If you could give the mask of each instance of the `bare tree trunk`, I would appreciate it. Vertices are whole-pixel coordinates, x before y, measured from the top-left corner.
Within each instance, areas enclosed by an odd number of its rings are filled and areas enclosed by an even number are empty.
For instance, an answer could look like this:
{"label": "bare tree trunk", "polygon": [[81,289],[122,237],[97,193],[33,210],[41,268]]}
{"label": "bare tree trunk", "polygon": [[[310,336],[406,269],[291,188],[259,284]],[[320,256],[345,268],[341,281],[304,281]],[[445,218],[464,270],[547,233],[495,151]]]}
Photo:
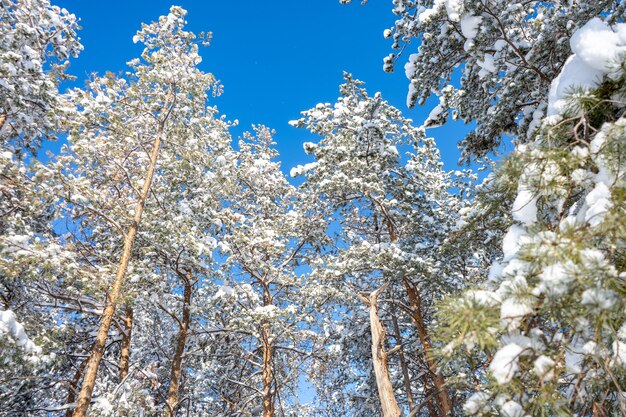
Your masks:
{"label": "bare tree trunk", "polygon": [[[262,334],[263,366],[262,370],[263,386],[263,417],[274,417],[275,411],[275,394],[273,384],[273,352],[274,348],[271,333],[270,322],[263,323]],[[271,305],[272,302],[268,287],[266,283],[264,283],[264,306]]]}
{"label": "bare tree trunk", "polygon": [[[403,380],[407,397],[407,402],[410,410],[414,409],[414,401],[412,392],[411,388],[411,384],[407,361],[404,355],[403,348],[398,351],[398,356],[400,364],[403,377]],[[394,332],[394,337],[398,346],[402,346],[402,339],[398,322],[394,309],[392,312],[392,321]]]}
{"label": "bare tree trunk", "polygon": [[[136,234],[140,224],[144,208],[150,189],[155,170],[160,148],[164,127],[167,120],[167,115],[161,122],[151,150],[150,161],[140,196],[137,202],[132,222],[124,239],[122,254],[111,291],[108,295],[105,307],[102,316],[100,326],[90,356],[85,373],[82,386],[78,397],[77,404],[74,410],[73,417],[84,417],[90,404],[101,359],[103,355],[108,334],[132,254],[132,250]],[[170,99],[169,94],[163,108],[168,110]]]}
{"label": "bare tree trunk", "polygon": [[432,349],[432,345],[426,327],[424,323],[421,311],[421,299],[418,290],[415,285],[411,283],[407,277],[403,277],[403,281],[409,298],[409,305],[411,309],[411,316],[415,323],[418,331],[418,334],[424,350],[424,356],[436,391],[443,417],[451,417],[455,414],[453,408],[444,379],[437,371],[437,364]]}
{"label": "bare tree trunk", "polygon": [[388,355],[385,349],[385,342],[386,334],[378,315],[377,296],[387,288],[388,284],[386,284],[370,294],[369,299],[361,299],[369,306],[370,314],[370,322],[372,341],[372,358],[374,371],[382,413],[382,417],[401,417],[401,412],[396,399],[388,371]]}
{"label": "bare tree trunk", "polygon": [[182,365],[182,361],[191,320],[191,309],[192,287],[190,276],[178,273],[184,283],[183,306],[183,312],[178,335],[176,348],[172,362],[169,385],[167,395],[166,417],[171,417],[175,416],[179,400],[179,391]]}
{"label": "bare tree trunk", "polygon": [[127,305],[125,309],[125,316],[123,320],[125,331],[122,335],[120,355],[119,363],[120,375],[120,380],[123,381],[126,377],[128,375],[130,362],[130,353],[131,341],[133,325],[133,311],[131,306]]}

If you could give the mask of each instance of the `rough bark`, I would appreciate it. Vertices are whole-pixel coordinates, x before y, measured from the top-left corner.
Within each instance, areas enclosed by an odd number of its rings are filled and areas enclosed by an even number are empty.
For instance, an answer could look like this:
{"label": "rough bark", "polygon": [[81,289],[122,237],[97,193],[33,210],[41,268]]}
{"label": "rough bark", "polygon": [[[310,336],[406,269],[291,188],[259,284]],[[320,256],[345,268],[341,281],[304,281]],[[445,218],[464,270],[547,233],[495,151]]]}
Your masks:
{"label": "rough bark", "polygon": [[[78,392],[78,385],[79,383],[88,360],[87,356],[81,363],[75,373],[71,381],[70,380],[70,385],[68,390],[68,394],[66,404],[72,404],[76,399],[76,395]],[[72,408],[66,410],[65,417],[72,417]]]}
{"label": "rough bark", "polygon": [[120,376],[120,381],[124,380],[128,374],[129,370],[130,360],[130,352],[131,342],[133,323],[133,311],[131,306],[127,305],[125,309],[125,316],[123,319],[124,328],[125,332],[122,333],[122,337],[121,344],[119,364]]}
{"label": "rough bark", "polygon": [[387,288],[387,283],[377,290],[371,293],[368,300],[364,300],[369,305],[371,334],[372,338],[372,358],[374,371],[381,407],[382,417],[400,417],[401,413],[393,388],[388,371],[388,355],[385,349],[385,344],[386,334],[378,315],[377,296]]}
{"label": "rough bark", "polygon": [[[73,417],[84,417],[90,404],[100,363],[102,358],[111,323],[113,318],[132,254],[132,249],[142,216],[144,208],[151,186],[159,153],[164,127],[167,120],[167,115],[161,122],[152,146],[149,165],[139,199],[136,204],[134,215],[128,231],[124,238],[122,254],[111,290],[108,295],[95,341],[91,350],[82,385],[74,411]],[[164,105],[164,109],[169,108],[170,97],[169,94]]]}
{"label": "rough bark", "polygon": [[422,344],[424,351],[424,355],[437,395],[442,416],[447,417],[451,417],[454,415],[452,405],[444,379],[437,371],[437,364],[432,349],[432,344],[426,327],[423,320],[421,309],[421,299],[417,287],[405,276],[403,280],[407,293],[409,299],[410,313],[418,331],[418,335]]}
{"label": "rough bark", "polygon": [[167,398],[166,417],[175,417],[179,402],[179,393],[182,370],[182,361],[188,335],[191,319],[191,309],[192,285],[189,274],[185,275],[179,272],[179,275],[183,281],[184,285],[182,318],[180,322],[179,332],[177,338],[177,342],[171,368],[169,385],[167,393]]}
{"label": "rough bark", "polygon": [[[269,321],[262,324],[262,336],[263,366],[262,370],[263,388],[263,417],[274,417],[275,411],[275,394],[273,384],[273,354],[274,348],[271,333],[271,329]],[[267,284],[265,284],[264,291],[264,305],[266,306],[272,303],[271,298]]]}
{"label": "rough bark", "polygon": [[[416,326],[421,343],[424,350],[424,356],[437,396],[442,417],[453,417],[453,408],[445,383],[444,379],[437,371],[436,360],[432,351],[432,346],[425,323],[424,322],[421,309],[421,299],[418,288],[405,276],[403,281],[408,297],[411,310],[410,314]],[[391,242],[397,242],[399,238],[398,234],[391,219],[384,212],[385,220]]]}

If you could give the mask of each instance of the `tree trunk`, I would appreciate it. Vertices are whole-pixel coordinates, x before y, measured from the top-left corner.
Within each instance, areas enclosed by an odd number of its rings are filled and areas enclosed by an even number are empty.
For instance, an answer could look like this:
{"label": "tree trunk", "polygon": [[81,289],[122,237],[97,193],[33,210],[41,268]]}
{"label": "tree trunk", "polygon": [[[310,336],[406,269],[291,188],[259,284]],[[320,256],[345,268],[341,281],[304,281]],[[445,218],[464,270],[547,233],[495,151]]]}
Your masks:
{"label": "tree trunk", "polygon": [[[271,329],[269,321],[262,324],[262,337],[263,363],[262,373],[263,383],[263,417],[274,417],[275,411],[275,405],[274,401],[275,395],[273,384],[273,352],[274,348],[272,339],[271,338]],[[272,303],[267,284],[264,284],[264,306],[270,305]]]}
{"label": "tree trunk", "polygon": [[129,370],[130,358],[130,354],[131,340],[133,324],[133,311],[131,306],[127,304],[125,311],[126,314],[123,320],[125,331],[122,335],[120,355],[119,363],[120,375],[120,381],[124,380],[128,374]]}
{"label": "tree trunk", "polygon": [[[86,357],[81,363],[79,367],[75,373],[71,381],[69,386],[67,399],[66,403],[71,404],[75,401],[78,390],[78,386],[89,357]],[[65,417],[72,417],[72,408],[66,410]]]}
{"label": "tree trunk", "polygon": [[[421,299],[417,287],[409,281],[405,275],[403,281],[409,300],[409,305],[411,309],[411,316],[416,326],[420,340],[424,350],[424,355],[437,395],[441,411],[443,417],[453,417],[453,407],[446,387],[444,379],[437,371],[436,361],[432,351],[432,347],[426,326],[423,320],[421,309]],[[398,234],[391,219],[384,212],[385,220],[391,242],[397,242],[399,238]]]}
{"label": "tree trunk", "polygon": [[[150,156],[150,162],[139,199],[136,204],[134,216],[124,240],[122,253],[111,291],[108,295],[95,341],[89,358],[82,385],[74,412],[72,417],[84,417],[90,404],[101,359],[103,355],[106,342],[111,324],[131,257],[135,237],[142,217],[144,206],[150,191],[158,157],[164,128],[167,117],[161,123],[153,144]],[[169,108],[170,95],[168,95],[163,108]]]}
{"label": "tree trunk", "polygon": [[167,393],[167,399],[166,416],[171,417],[175,416],[179,400],[179,391],[182,365],[182,361],[191,320],[191,308],[192,286],[189,274],[186,276],[183,274],[179,274],[184,283],[183,306],[183,312],[178,335],[176,348],[172,362],[169,385]]}
{"label": "tree trunk", "polygon": [[377,298],[379,294],[385,290],[388,285],[387,283],[377,290],[371,293],[368,302],[370,313],[370,321],[372,341],[372,358],[374,371],[381,407],[382,417],[400,417],[401,413],[394,393],[393,388],[388,371],[388,356],[385,347],[385,331],[379,318],[378,313]]}
{"label": "tree trunk", "polygon": [[6,115],[4,114],[0,114],[0,129],[1,131],[6,121]]}
{"label": "tree trunk", "polygon": [[452,417],[454,414],[452,405],[445,383],[444,378],[437,371],[437,363],[432,351],[432,345],[425,325],[423,319],[421,311],[421,299],[418,291],[415,285],[411,283],[407,277],[403,277],[403,281],[408,295],[411,312],[411,316],[415,323],[418,331],[418,334],[424,350],[424,356],[436,390],[442,415],[445,417]]}

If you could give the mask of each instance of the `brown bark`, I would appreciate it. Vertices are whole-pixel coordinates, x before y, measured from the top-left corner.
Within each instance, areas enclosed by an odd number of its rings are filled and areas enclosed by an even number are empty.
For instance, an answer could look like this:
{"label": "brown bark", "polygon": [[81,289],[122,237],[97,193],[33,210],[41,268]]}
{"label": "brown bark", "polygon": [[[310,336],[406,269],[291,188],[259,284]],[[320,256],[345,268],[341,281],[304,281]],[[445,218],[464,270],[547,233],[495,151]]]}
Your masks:
{"label": "brown bark", "polygon": [[0,114],[0,130],[2,129],[6,121],[6,115],[4,114]]}
{"label": "brown bark", "polygon": [[418,290],[415,285],[411,283],[407,277],[403,277],[403,281],[409,298],[409,305],[411,310],[410,314],[416,326],[420,340],[424,350],[424,355],[437,395],[441,411],[441,415],[445,417],[450,417],[454,416],[452,404],[445,384],[444,378],[437,371],[437,364],[432,349],[432,345],[425,325],[423,319],[421,311],[421,299]]}
{"label": "brown bark", "polygon": [[[79,367],[76,371],[71,381],[69,386],[67,399],[66,403],[71,404],[75,401],[78,390],[78,386],[89,357],[86,357],[81,363]],[[72,408],[66,410],[65,417],[72,417]]]}
{"label": "brown bark", "polygon": [[166,410],[166,416],[171,417],[175,416],[179,401],[179,390],[182,371],[182,361],[188,335],[191,319],[191,309],[192,285],[189,274],[185,275],[181,273],[179,275],[183,281],[184,285],[183,302],[183,312],[178,335],[170,373],[170,378],[166,401],[167,405]]}
{"label": "brown bark", "polygon": [[364,300],[369,305],[372,342],[372,358],[374,371],[381,407],[382,417],[401,417],[401,412],[396,399],[388,371],[388,355],[385,349],[385,342],[386,334],[378,315],[377,296],[385,290],[388,285],[387,283],[380,288],[370,294],[369,300]]}
{"label": "brown bark", "polygon": [[[94,344],[90,355],[82,385],[74,412],[72,417],[84,417],[90,404],[100,363],[102,358],[109,331],[132,254],[132,250],[136,234],[140,224],[144,208],[151,186],[159,153],[163,132],[167,117],[165,117],[160,124],[159,131],[156,135],[151,152],[149,165],[139,199],[136,204],[134,216],[124,240],[122,253],[112,288],[108,296]],[[165,110],[169,107],[170,95],[163,106]]]}
{"label": "brown bark", "polygon": [[[424,355],[434,387],[436,391],[441,413],[443,417],[451,417],[454,415],[451,401],[446,387],[444,379],[437,371],[436,360],[432,351],[432,346],[425,323],[424,322],[421,310],[421,299],[419,291],[415,285],[411,283],[407,277],[403,277],[403,281],[409,300],[409,305],[411,309],[410,315],[415,323],[424,351]],[[386,213],[382,213],[385,215],[385,220],[391,242],[397,242],[399,237],[393,223]]]}
{"label": "brown bark", "polygon": [[125,316],[123,320],[125,331],[122,335],[120,355],[119,363],[120,375],[120,381],[124,380],[128,374],[129,370],[130,360],[130,352],[131,342],[133,323],[133,311],[131,306],[127,304],[125,311]]}
{"label": "brown bark", "polygon": [[[262,368],[263,390],[263,417],[273,417],[275,413],[275,394],[273,384],[273,354],[274,348],[271,333],[271,329],[269,321],[262,324],[262,339],[263,363]],[[264,285],[264,306],[271,305],[272,301],[267,284]]]}

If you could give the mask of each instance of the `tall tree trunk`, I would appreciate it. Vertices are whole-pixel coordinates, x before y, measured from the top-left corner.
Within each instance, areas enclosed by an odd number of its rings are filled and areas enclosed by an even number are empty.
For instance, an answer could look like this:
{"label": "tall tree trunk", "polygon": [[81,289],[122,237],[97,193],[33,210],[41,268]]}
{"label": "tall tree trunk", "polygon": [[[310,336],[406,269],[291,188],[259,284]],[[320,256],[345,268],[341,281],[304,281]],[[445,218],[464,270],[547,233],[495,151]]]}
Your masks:
{"label": "tall tree trunk", "polygon": [[182,360],[185,348],[191,320],[191,310],[192,284],[189,274],[185,275],[181,273],[179,275],[183,281],[184,285],[183,304],[183,312],[178,335],[176,347],[171,368],[169,385],[167,393],[167,399],[166,416],[171,417],[175,416],[179,400],[179,391],[182,369]]}
{"label": "tall tree trunk", "polygon": [[382,417],[400,417],[401,413],[394,393],[393,388],[388,371],[388,355],[385,349],[385,331],[379,318],[378,313],[377,296],[387,288],[388,284],[386,284],[370,294],[369,300],[363,299],[369,306],[371,334],[372,338],[372,358],[374,371],[382,413]]}
{"label": "tall tree trunk", "polygon": [[124,380],[128,374],[129,370],[130,360],[130,355],[131,341],[133,325],[133,311],[131,305],[126,305],[125,312],[125,316],[123,320],[125,331],[122,335],[120,355],[119,363],[120,375],[120,381]]}
{"label": "tall tree trunk", "polygon": [[[432,379],[434,387],[437,392],[437,396],[441,411],[442,417],[453,417],[453,408],[445,383],[444,379],[437,371],[436,360],[432,351],[432,346],[425,323],[424,322],[421,310],[421,299],[418,288],[405,276],[403,281],[408,297],[411,310],[410,315],[415,323],[422,346],[424,350],[424,355],[428,369]],[[387,213],[383,213],[391,242],[397,242],[399,237],[391,218],[388,217]]]}
{"label": "tall tree trunk", "polygon": [[444,379],[437,371],[437,364],[432,349],[432,345],[425,325],[423,319],[421,311],[421,300],[418,289],[410,281],[407,277],[403,277],[403,281],[409,298],[409,305],[411,310],[410,314],[416,325],[419,337],[424,350],[424,356],[433,381],[434,387],[437,393],[437,397],[439,401],[442,416],[447,417],[451,417],[455,414],[453,408]]}
{"label": "tall tree trunk", "polygon": [[[112,288],[107,298],[101,321],[86,369],[82,385],[74,412],[72,417],[84,417],[90,404],[100,363],[102,358],[109,331],[131,257],[135,237],[140,224],[144,208],[151,186],[159,153],[163,132],[167,116],[161,122],[153,144],[150,156],[150,162],[139,199],[136,204],[134,216],[124,240],[122,253]],[[170,99],[169,93],[163,108],[168,110]]]}
{"label": "tall tree trunk", "polygon": [[[273,351],[274,349],[271,332],[271,327],[269,322],[264,322],[262,325],[262,341],[263,361],[262,368],[263,390],[263,417],[273,417],[275,413],[275,394],[273,384]],[[264,306],[271,305],[272,302],[268,287],[266,283],[264,283]]]}

